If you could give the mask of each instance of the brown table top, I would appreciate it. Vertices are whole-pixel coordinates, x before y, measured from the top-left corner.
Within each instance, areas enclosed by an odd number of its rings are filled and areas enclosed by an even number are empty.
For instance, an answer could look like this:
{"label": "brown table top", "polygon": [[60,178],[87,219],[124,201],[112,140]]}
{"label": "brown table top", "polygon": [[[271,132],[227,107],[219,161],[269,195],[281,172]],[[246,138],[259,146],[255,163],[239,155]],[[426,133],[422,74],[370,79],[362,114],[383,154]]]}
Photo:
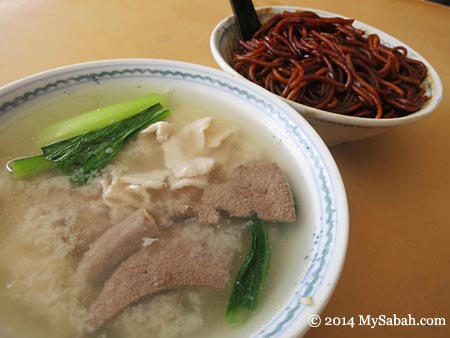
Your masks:
{"label": "brown table top", "polygon": [[[348,195],[350,218],[350,233],[347,257],[340,281],[322,316],[347,318],[370,315],[429,317],[446,318],[447,326],[385,326],[372,329],[367,326],[323,326],[309,330],[306,337],[427,337],[442,338],[450,336],[450,203],[450,99],[444,94],[443,102],[433,114],[418,123],[396,129],[369,139],[335,147],[330,150],[340,169]],[[166,0],[162,1],[124,0],[97,1],[77,0],[0,0],[0,85],[49,68],[93,60],[119,58],[157,58],[181,60],[218,68],[209,50],[209,36],[217,22],[232,12],[227,0]],[[338,1],[334,0],[292,0],[288,2],[255,0],[255,6],[282,5],[303,6],[331,11],[354,18],[383,30],[408,44],[430,61],[440,75],[445,89],[450,86],[450,7],[419,0]]]}

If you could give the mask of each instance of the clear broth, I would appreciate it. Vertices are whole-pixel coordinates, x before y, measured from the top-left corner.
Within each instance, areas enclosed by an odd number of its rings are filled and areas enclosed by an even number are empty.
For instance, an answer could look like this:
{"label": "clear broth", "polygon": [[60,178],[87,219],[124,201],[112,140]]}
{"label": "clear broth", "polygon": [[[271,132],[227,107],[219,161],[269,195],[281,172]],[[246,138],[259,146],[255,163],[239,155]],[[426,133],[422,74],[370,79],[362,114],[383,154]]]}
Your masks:
{"label": "clear broth", "polygon": [[[225,311],[232,283],[224,290],[198,289],[174,290],[145,301],[139,306],[157,310],[159,306],[151,307],[151,303],[163,302],[176,304],[187,297],[200,298],[199,305],[203,317],[201,325],[189,334],[183,334],[184,337],[237,337],[250,336],[275,315],[298,284],[307,263],[304,259],[311,249],[312,227],[306,226],[312,219],[312,213],[302,209],[302,201],[309,193],[306,189],[305,179],[298,167],[289,161],[290,156],[281,143],[270,131],[238,114],[239,108],[224,101],[218,104],[217,100],[199,99],[204,93],[194,89],[174,89],[168,93],[172,113],[169,121],[177,125],[182,125],[199,117],[212,116],[236,127],[240,137],[260,151],[264,159],[277,162],[285,173],[299,205],[298,220],[293,224],[268,224],[272,254],[268,280],[258,310],[251,314],[249,320],[237,327],[231,326],[225,321]],[[26,212],[34,204],[23,193],[26,181],[16,181],[2,168],[0,175],[0,183],[3,187],[0,199],[0,249],[0,333],[1,337],[67,338],[76,336],[76,332],[70,324],[80,312],[67,289],[69,285],[68,280],[76,267],[77,259],[61,254],[67,252],[63,247],[59,250],[38,250],[26,241],[40,240],[42,228],[37,227],[24,239],[15,238],[16,242],[12,244],[10,235],[22,220]],[[150,91],[160,91],[164,89],[139,84],[129,89],[104,90],[94,85],[90,88],[74,89],[32,100],[2,117],[0,121],[0,162],[4,163],[13,157],[36,154],[39,150],[35,143],[34,135],[43,127],[56,120],[129,97],[141,95]],[[11,274],[14,264],[25,264],[22,255],[28,256],[25,261],[30,276],[38,276],[40,280],[36,282],[38,292],[48,284],[45,297],[38,295],[33,300],[33,290],[20,289],[18,285],[27,285],[16,281],[17,276]],[[116,318],[102,333],[104,338],[126,338],[115,327],[114,322],[124,318]],[[48,302],[53,292],[66,292],[56,296],[57,302]],[[166,337],[179,335],[179,331],[171,332],[165,331]],[[243,252],[236,260],[235,271],[239,266]],[[142,333],[136,333],[134,337],[139,338]],[[152,317],[158,318],[158,313],[153,313]],[[36,250],[35,255],[28,250]],[[28,285],[34,285],[32,280]]]}

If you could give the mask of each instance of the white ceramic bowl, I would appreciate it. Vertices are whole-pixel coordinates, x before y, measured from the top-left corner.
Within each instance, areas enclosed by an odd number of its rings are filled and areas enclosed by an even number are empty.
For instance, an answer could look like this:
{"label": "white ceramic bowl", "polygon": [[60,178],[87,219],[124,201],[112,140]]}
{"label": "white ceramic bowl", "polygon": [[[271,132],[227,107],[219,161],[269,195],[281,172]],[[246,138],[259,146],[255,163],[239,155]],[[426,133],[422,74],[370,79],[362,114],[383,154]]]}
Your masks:
{"label": "white ceramic bowl", "polygon": [[[428,67],[428,75],[423,85],[426,89],[426,93],[430,98],[421,110],[407,116],[397,118],[383,119],[362,118],[337,114],[307,106],[282,98],[300,113],[316,130],[326,143],[330,146],[345,142],[366,138],[393,127],[408,124],[416,121],[431,113],[440,103],[443,92],[441,80],[431,64],[415,51],[404,43],[387,34],[373,27],[355,20],[354,26],[362,29],[368,33],[378,34],[383,44],[390,46],[403,46],[407,48],[409,57],[423,62]],[[221,21],[213,30],[210,40],[210,46],[213,56],[220,67],[227,72],[244,79],[232,66],[232,51],[238,46],[239,36],[233,16],[229,16]],[[312,11],[323,17],[346,17],[330,12],[314,9],[285,6],[257,7],[257,12],[261,22],[267,21],[272,15],[286,11]]]}
{"label": "white ceramic bowl", "polygon": [[[63,102],[72,105],[87,99],[122,93],[131,97],[141,95],[150,91],[163,91],[169,89],[181,95],[188,95],[200,105],[207,101],[209,105],[224,105],[229,108],[229,113],[237,119],[243,119],[268,131],[286,158],[292,165],[287,177],[295,177],[300,186],[294,188],[299,205],[298,229],[293,240],[292,261],[286,266],[285,271],[279,278],[280,287],[272,292],[262,302],[260,311],[238,331],[231,330],[224,336],[281,337],[298,337],[308,330],[308,316],[321,312],[333,292],[343,266],[348,234],[348,214],[346,197],[342,180],[335,163],[326,146],[314,130],[294,109],[274,95],[267,95],[266,91],[248,82],[218,70],[202,66],[173,61],[145,59],[123,59],[100,61],[74,65],[46,71],[9,84],[0,88],[0,123],[4,123],[11,117],[43,109],[50,103]],[[313,305],[303,305],[301,299],[306,296],[312,297]]]}

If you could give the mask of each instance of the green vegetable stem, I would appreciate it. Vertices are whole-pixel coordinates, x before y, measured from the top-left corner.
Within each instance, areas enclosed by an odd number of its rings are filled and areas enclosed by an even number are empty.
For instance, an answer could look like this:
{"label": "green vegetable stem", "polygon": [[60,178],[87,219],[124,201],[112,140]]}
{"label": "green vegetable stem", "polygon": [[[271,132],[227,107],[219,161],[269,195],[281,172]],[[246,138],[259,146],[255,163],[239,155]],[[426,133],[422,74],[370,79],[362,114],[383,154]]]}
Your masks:
{"label": "green vegetable stem", "polygon": [[53,168],[52,162],[46,159],[44,155],[29,157],[17,159],[8,162],[7,166],[13,173],[16,178],[22,178],[35,175]]}
{"label": "green vegetable stem", "polygon": [[53,142],[73,137],[83,133],[99,129],[134,115],[157,103],[164,105],[165,99],[160,94],[154,93],[122,101],[96,109],[82,113],[64,120],[55,123],[42,130],[37,137],[38,143],[41,147]]}

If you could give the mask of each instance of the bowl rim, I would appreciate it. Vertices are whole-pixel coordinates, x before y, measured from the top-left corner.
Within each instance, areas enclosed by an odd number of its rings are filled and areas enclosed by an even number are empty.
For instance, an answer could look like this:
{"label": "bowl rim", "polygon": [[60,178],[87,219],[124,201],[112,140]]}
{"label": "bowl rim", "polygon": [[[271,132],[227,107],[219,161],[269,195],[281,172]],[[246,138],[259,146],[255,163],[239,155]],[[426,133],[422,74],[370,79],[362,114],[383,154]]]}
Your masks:
{"label": "bowl rim", "polygon": [[[321,171],[316,173],[325,176],[328,183],[332,188],[335,199],[333,203],[336,209],[331,211],[335,226],[336,236],[339,240],[334,245],[333,254],[329,259],[327,270],[321,277],[318,295],[313,305],[305,307],[301,322],[297,316],[287,328],[276,337],[290,337],[294,335],[302,335],[310,328],[306,320],[308,314],[316,314],[322,312],[332,295],[339,280],[344,265],[348,242],[349,224],[348,203],[344,184],[337,165],[328,148],[320,137],[307,121],[290,106],[275,95],[268,96],[265,90],[257,85],[234,76],[216,68],[180,61],[158,59],[130,58],[128,59],[114,59],[84,62],[45,70],[14,81],[0,87],[0,114],[13,110],[24,102],[20,101],[14,106],[1,110],[3,100],[8,101],[12,97],[17,97],[16,92],[27,93],[28,86],[34,88],[45,79],[61,80],[62,75],[74,74],[84,71],[89,74],[88,70],[121,67],[131,64],[141,65],[151,63],[174,69],[174,73],[185,67],[205,77],[211,76],[213,81],[223,81],[238,86],[246,92],[253,92],[267,102],[272,102],[282,108],[284,114],[297,124],[293,128],[300,128],[309,141],[304,147],[311,153],[315,160],[323,162]],[[290,294],[286,300],[299,300],[300,294]],[[25,99],[25,103],[33,99],[42,92],[37,92]],[[311,186],[315,186],[320,190],[326,190],[324,186],[319,187],[317,182],[311,182]],[[259,333],[257,337],[275,337],[267,333]],[[283,305],[277,312],[285,311],[287,305]],[[308,267],[316,265],[308,262]],[[270,318],[266,325],[275,319]]]}
{"label": "bowl rim", "polygon": [[[350,116],[326,111],[301,104],[281,97],[267,90],[266,91],[272,95],[279,97],[290,105],[306,118],[312,120],[318,120],[334,124],[365,128],[384,128],[407,124],[414,122],[432,113],[438,107],[442,100],[443,96],[443,87],[442,82],[435,68],[420,54],[408,45],[389,34],[379,29],[358,20],[354,19],[354,24],[359,28],[375,33],[380,36],[384,36],[397,45],[402,45],[410,52],[415,53],[415,59],[419,59],[426,65],[428,72],[428,77],[434,88],[432,96],[423,108],[415,112],[405,116],[392,118],[380,119]],[[214,27],[210,37],[210,50],[217,64],[225,71],[236,76],[240,77],[245,80],[251,82],[240,74],[230,65],[226,62],[220,51],[220,42],[223,35],[222,31],[228,31],[234,23],[234,15],[229,15],[223,19]],[[324,10],[307,7],[295,6],[268,6],[256,7],[257,13],[272,10],[276,13],[283,11],[313,11],[320,15],[331,16],[337,16],[349,19],[349,17],[336,13]]]}

